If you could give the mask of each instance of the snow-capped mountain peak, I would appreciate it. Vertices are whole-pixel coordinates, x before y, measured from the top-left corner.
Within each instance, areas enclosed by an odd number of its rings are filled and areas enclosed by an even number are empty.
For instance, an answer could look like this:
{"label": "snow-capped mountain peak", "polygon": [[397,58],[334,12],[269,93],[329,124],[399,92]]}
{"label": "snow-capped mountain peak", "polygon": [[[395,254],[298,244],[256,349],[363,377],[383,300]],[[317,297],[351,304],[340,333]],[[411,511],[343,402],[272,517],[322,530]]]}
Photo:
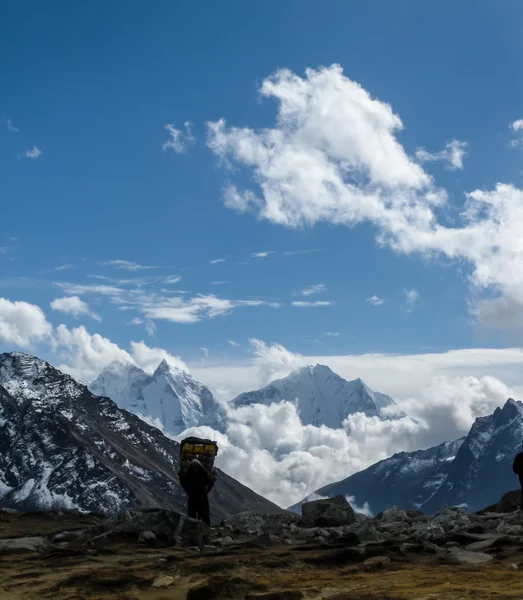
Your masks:
{"label": "snow-capped mountain peak", "polygon": [[[95,396],[83,385],[41,360],[20,353],[0,354],[0,507],[24,510],[62,508],[114,513],[123,508],[160,506],[183,510],[186,498],[178,479],[179,444],[127,411],[120,410],[110,398]],[[221,472],[213,492],[217,501],[213,502],[214,518],[222,519],[235,512],[250,510],[265,512],[278,512],[278,508]],[[121,374],[121,365],[112,365],[111,370]]]}
{"label": "snow-capped mountain peak", "polygon": [[233,402],[236,407],[254,404],[268,404],[285,400],[296,403],[303,424],[326,425],[332,428],[340,428],[344,419],[351,414],[362,412],[369,416],[375,416],[381,418],[390,418],[384,409],[396,406],[390,397],[372,390],[360,379],[349,382],[332,371],[328,366],[317,364],[300,368],[284,378],[274,381],[262,389],[239,395]]}
{"label": "snow-capped mountain peak", "polygon": [[112,363],[89,385],[90,390],[97,395],[110,397],[121,407],[131,412],[159,420],[164,430],[169,433],[178,434],[190,427],[207,425],[222,431],[224,418],[221,409],[209,389],[188,372],[172,365],[163,359],[153,373],[149,374],[134,365],[123,365]]}

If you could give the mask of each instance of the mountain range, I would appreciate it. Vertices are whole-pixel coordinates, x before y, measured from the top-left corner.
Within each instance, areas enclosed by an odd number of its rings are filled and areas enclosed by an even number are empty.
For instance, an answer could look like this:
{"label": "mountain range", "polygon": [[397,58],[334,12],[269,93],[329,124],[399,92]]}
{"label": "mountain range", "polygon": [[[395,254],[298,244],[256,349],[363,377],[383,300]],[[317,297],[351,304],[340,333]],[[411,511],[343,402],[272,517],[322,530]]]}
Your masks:
{"label": "mountain range", "polygon": [[[159,506],[184,511],[185,495],[178,481],[179,444],[131,413],[121,409],[110,398],[96,396],[85,386],[40,359],[21,353],[0,354],[0,507],[26,510],[50,508],[63,508],[112,513],[126,507]],[[218,480],[212,492],[211,503],[214,519],[220,519],[245,510],[272,513],[282,512],[279,508],[219,470]]]}
{"label": "mountain range", "polygon": [[164,359],[152,374],[147,373],[135,365],[128,363],[113,362],[89,385],[90,391],[96,395],[109,397],[120,407],[133,413],[157,419],[165,431],[176,436],[188,428],[207,425],[218,431],[223,431],[225,420],[224,411],[216,401],[211,391],[188,372],[171,365]]}
{"label": "mountain range", "polygon": [[405,416],[389,396],[372,390],[360,379],[347,381],[332,371],[329,367],[318,364],[314,366],[307,366],[293,372],[287,377],[274,381],[262,389],[241,394],[233,400],[233,406],[238,407],[255,404],[263,404],[267,405],[285,400],[296,403],[302,424],[318,426],[324,425],[335,429],[340,428],[348,415],[361,412],[370,417],[374,416],[383,419],[397,418]]}
{"label": "mountain range", "polygon": [[[512,471],[512,462],[516,453],[520,451],[523,438],[523,403],[509,399],[502,408],[497,408],[492,415],[477,418],[466,436],[453,442],[448,442],[426,450],[399,453],[343,480],[320,488],[314,493],[314,497],[333,497],[341,494],[350,498],[358,505],[367,504],[372,513],[376,514],[393,505],[416,509],[429,514],[448,506],[464,506],[470,511],[475,511],[493,503],[506,492],[518,486],[518,481]],[[302,501],[290,509],[298,512]]]}

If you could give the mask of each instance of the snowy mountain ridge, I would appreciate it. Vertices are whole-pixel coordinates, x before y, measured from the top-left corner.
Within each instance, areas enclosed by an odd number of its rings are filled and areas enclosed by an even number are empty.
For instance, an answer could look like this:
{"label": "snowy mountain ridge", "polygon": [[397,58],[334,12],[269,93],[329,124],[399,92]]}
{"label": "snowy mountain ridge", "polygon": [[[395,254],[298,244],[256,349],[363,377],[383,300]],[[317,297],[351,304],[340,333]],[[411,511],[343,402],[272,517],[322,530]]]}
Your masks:
{"label": "snowy mountain ridge", "polygon": [[[465,506],[471,511],[478,510],[497,501],[504,493],[517,487],[518,481],[512,471],[512,461],[521,448],[523,437],[523,403],[509,398],[502,408],[498,408],[490,415],[477,418],[466,436],[453,442],[448,442],[426,450],[399,453],[345,479],[317,490],[314,494],[324,497],[332,497],[340,494],[353,497],[358,505],[368,504],[373,515],[392,505],[420,510],[426,513],[431,513],[448,506]],[[290,508],[297,511],[303,501]]]}
{"label": "snowy mountain ridge", "polygon": [[[179,444],[131,413],[121,409],[109,398],[95,396],[83,385],[41,360],[21,353],[0,354],[0,506],[22,510],[64,508],[115,514],[120,508],[161,506],[183,511],[187,499],[178,481]],[[215,518],[221,518],[245,510],[275,513],[279,508],[220,471],[218,480],[212,492],[212,503]]]}
{"label": "snowy mountain ridge", "polygon": [[135,365],[112,362],[88,387],[94,394],[110,397],[120,408],[159,420],[165,432],[177,435],[191,427],[207,425],[221,432],[224,426],[224,413],[211,392],[207,387],[188,372],[171,365],[164,359],[152,374],[147,373]]}
{"label": "snowy mountain ridge", "polygon": [[285,400],[296,403],[303,424],[319,426],[324,425],[335,429],[342,427],[342,423],[347,416],[359,412],[382,419],[398,418],[406,415],[399,410],[390,396],[371,390],[360,378],[349,382],[332,371],[329,367],[317,364],[300,368],[284,378],[274,381],[262,389],[241,394],[233,400],[233,406],[238,407],[254,404],[269,404]]}

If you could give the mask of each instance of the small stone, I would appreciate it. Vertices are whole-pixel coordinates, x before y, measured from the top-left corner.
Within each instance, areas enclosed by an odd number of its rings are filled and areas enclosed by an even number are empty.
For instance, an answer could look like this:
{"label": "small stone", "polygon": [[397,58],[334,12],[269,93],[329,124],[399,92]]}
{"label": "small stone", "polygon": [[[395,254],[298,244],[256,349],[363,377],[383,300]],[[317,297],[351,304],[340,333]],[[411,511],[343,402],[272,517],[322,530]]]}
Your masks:
{"label": "small stone", "polygon": [[162,575],[155,578],[152,584],[153,589],[154,588],[166,588],[173,584],[174,580],[175,579],[171,576]]}
{"label": "small stone", "polygon": [[480,552],[472,552],[455,548],[451,550],[446,558],[447,562],[451,564],[466,565],[477,566],[491,562],[494,558],[491,555]]}
{"label": "small stone", "polygon": [[212,545],[204,545],[203,547],[203,551],[206,552],[214,552],[217,550],[216,546]]}
{"label": "small stone", "polygon": [[155,542],[157,538],[156,539],[156,535],[153,532],[149,531],[142,531],[139,535],[138,542],[144,544],[150,544]]}
{"label": "small stone", "polygon": [[324,536],[318,536],[314,538],[314,541],[319,544],[325,546],[327,545],[327,542]]}
{"label": "small stone", "polygon": [[364,569],[370,571],[383,569],[390,565],[391,561],[390,557],[386,556],[376,556],[368,559],[364,561],[363,566]]}
{"label": "small stone", "polygon": [[519,568],[517,564],[513,563],[510,566],[512,570],[519,570]]}
{"label": "small stone", "polygon": [[224,547],[232,545],[234,543],[233,539],[229,536],[227,536],[222,539],[222,544]]}

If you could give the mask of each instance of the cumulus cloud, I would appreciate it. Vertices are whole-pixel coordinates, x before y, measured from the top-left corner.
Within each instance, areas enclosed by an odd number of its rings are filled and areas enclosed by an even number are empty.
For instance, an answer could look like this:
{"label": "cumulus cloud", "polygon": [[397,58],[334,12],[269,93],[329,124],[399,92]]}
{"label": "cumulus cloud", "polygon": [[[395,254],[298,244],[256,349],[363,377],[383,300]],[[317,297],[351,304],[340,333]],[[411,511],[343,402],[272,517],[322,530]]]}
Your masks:
{"label": "cumulus cloud", "polygon": [[169,134],[169,138],[162,146],[163,152],[172,151],[179,154],[185,152],[190,145],[194,143],[195,139],[192,133],[192,124],[188,121],[184,123],[184,131],[178,129],[172,124],[168,124],[163,127],[165,128]]}
{"label": "cumulus cloud", "polygon": [[214,259],[210,261],[210,264],[217,264],[221,263],[226,262],[226,259],[222,258],[217,258],[219,259]]}
{"label": "cumulus cloud", "polygon": [[467,143],[461,141],[453,140],[446,143],[444,150],[436,153],[431,153],[422,148],[416,149],[416,158],[422,162],[426,162],[443,161],[447,163],[447,167],[452,170],[459,170],[463,169],[463,160],[466,154],[467,148]]}
{"label": "cumulus cloud", "polygon": [[320,283],[321,284],[316,284],[312,285],[307,288],[303,289],[300,293],[305,296],[308,296],[320,293],[327,291],[327,289],[325,285]]}
{"label": "cumulus cloud", "polygon": [[[435,379],[417,400],[411,400],[400,407],[410,409],[416,420],[406,417],[397,420],[385,421],[359,413],[348,417],[340,429],[303,425],[294,403],[285,401],[272,404],[244,406],[237,409],[227,406],[229,421],[224,435],[206,427],[187,430],[182,435],[199,435],[216,439],[220,447],[217,464],[235,478],[284,507],[294,504],[324,485],[339,480],[397,452],[414,450],[457,438],[467,433],[475,418],[490,413],[505,402],[511,390],[493,378],[470,378]],[[267,346],[256,340],[260,355],[272,354],[271,361],[285,365],[285,372],[294,358],[277,345]],[[359,512],[368,513],[368,506],[356,507]]]}
{"label": "cumulus cloud", "polygon": [[146,372],[152,373],[161,361],[166,360],[172,367],[188,371],[189,369],[185,362],[178,356],[172,354],[161,348],[147,346],[143,341],[138,342],[131,342],[131,356],[135,363]]}
{"label": "cumulus cloud", "polygon": [[42,155],[42,151],[36,146],[33,146],[33,148],[29,150],[27,150],[24,154],[25,157],[31,159],[37,159]]}
{"label": "cumulus cloud", "polygon": [[[379,244],[405,254],[417,253],[432,256],[441,256],[464,263],[468,268],[470,282],[476,299],[502,297],[517,298],[523,296],[523,246],[519,243],[523,220],[523,191],[512,185],[499,183],[493,190],[473,190],[466,194],[466,205],[451,227],[441,220],[449,201],[447,192],[439,188],[418,162],[409,156],[396,137],[403,127],[402,121],[385,102],[374,98],[358,84],[344,75],[339,65],[326,68],[308,69],[303,78],[286,69],[280,70],[263,82],[260,91],[262,96],[274,98],[279,105],[275,127],[260,130],[227,126],[223,119],[208,124],[208,146],[219,158],[250,169],[257,202],[251,202],[247,208],[259,217],[287,227],[311,226],[321,222],[350,226],[369,221],[375,228]],[[446,150],[454,167],[461,166],[463,146],[456,143]],[[518,120],[512,127],[518,134],[521,130]]]}
{"label": "cumulus cloud", "polygon": [[404,289],[405,303],[404,301],[403,310],[408,313],[412,312],[412,311],[420,299],[420,293],[415,289]]}
{"label": "cumulus cloud", "polygon": [[379,306],[384,304],[385,302],[385,300],[384,299],[377,296],[378,295],[374,295],[366,299],[367,302],[375,306]]}
{"label": "cumulus cloud", "polygon": [[23,348],[30,348],[33,344],[47,340],[52,332],[52,326],[47,320],[41,308],[33,304],[21,301],[11,301],[5,298],[0,298],[0,340],[8,344],[11,344]]}
{"label": "cumulus cloud", "polygon": [[510,141],[510,145],[515,148],[523,145],[523,119],[518,119],[509,124],[509,128],[512,133],[516,136]]}
{"label": "cumulus cloud", "polygon": [[129,363],[135,364],[147,372],[152,373],[161,361],[165,359],[168,363],[177,368],[188,370],[184,362],[178,357],[161,348],[152,348],[146,345],[144,341],[136,342],[131,342],[131,352],[126,351],[107,338],[97,333],[91,335],[83,325],[70,329],[61,323],[55,330],[52,340],[52,344],[58,358],[63,361],[58,367],[81,381],[91,381],[106,367],[112,362]]}
{"label": "cumulus cloud", "polygon": [[50,304],[51,309],[70,314],[74,317],[78,318],[83,315],[88,316],[100,322],[101,318],[98,314],[91,311],[87,303],[83,301],[77,296],[68,296],[54,299]]}

